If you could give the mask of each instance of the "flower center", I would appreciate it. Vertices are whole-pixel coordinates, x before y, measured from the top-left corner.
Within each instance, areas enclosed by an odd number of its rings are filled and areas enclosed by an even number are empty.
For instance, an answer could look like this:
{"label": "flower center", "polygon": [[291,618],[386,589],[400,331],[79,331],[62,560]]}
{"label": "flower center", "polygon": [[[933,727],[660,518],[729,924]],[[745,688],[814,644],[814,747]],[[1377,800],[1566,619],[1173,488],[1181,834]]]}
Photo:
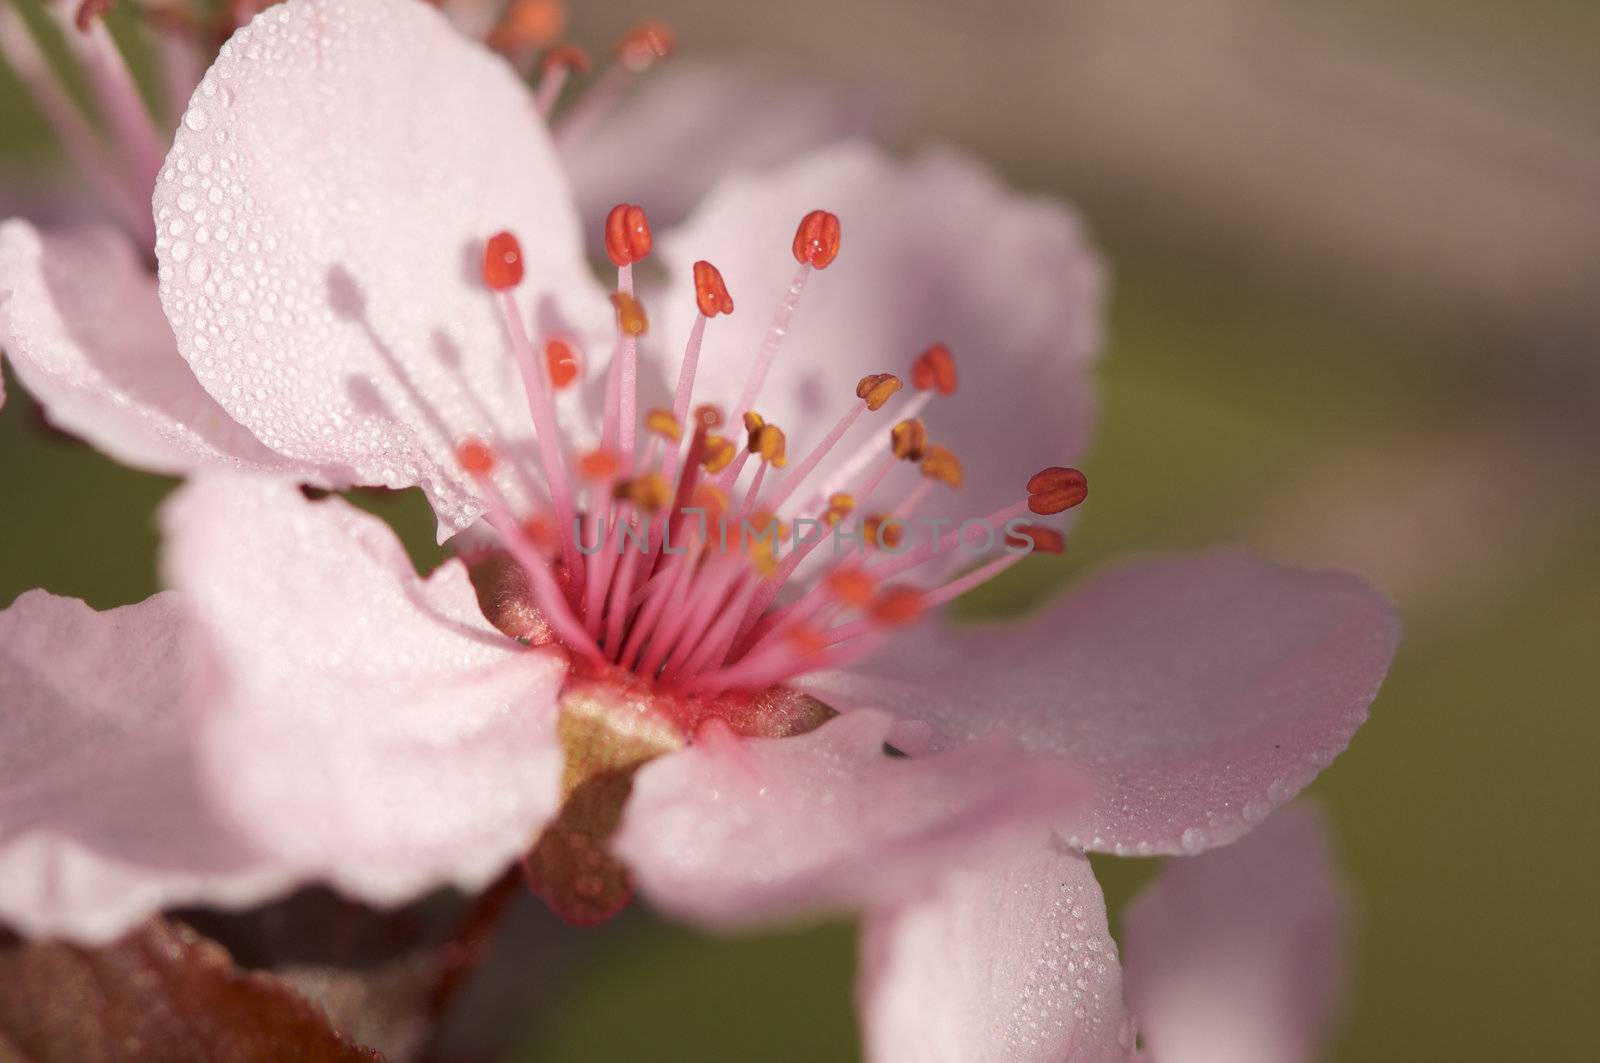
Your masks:
{"label": "flower center", "polygon": [[[653,250],[649,220],[638,205],[621,204],[605,220],[605,248],[617,271],[614,347],[606,377],[598,448],[575,454],[555,417],[555,394],[577,383],[583,362],[571,336],[530,335],[512,292],[523,282],[523,254],[513,233],[497,233],[486,242],[482,275],[500,310],[509,350],[519,368],[538,445],[537,468],[523,468],[476,437],[460,441],[456,459],[479,486],[491,525],[537,606],[539,624],[527,623],[530,640],[557,642],[591,670],[619,670],[663,695],[691,729],[726,692],[768,689],[809,671],[842,665],[871,652],[893,631],[1005,570],[1033,551],[1061,552],[1061,531],[1029,520],[1075,507],[1086,495],[1086,480],[1077,470],[1058,467],[1041,470],[1020,485],[1016,502],[941,533],[920,534],[912,519],[934,492],[962,487],[963,465],[953,450],[932,442],[921,414],[934,398],[957,394],[956,361],[946,345],[932,344],[910,366],[911,391],[893,372],[870,373],[841,397],[837,420],[792,463],[787,433],[758,412],[761,394],[811,280],[841,253],[841,220],[826,210],[811,211],[797,226],[792,251],[797,267],[742,381],[716,381],[738,392],[731,411],[693,401],[703,340],[714,319],[735,309],[721,272],[704,260],[693,265],[696,316],[683,345],[672,406],[638,411],[640,340],[650,325],[634,290],[633,268]],[[995,549],[999,553],[968,572],[924,587],[898,581],[926,567]],[[514,508],[502,480],[539,483],[548,496],[533,513]],[[915,486],[898,498],[884,497],[883,481],[901,461],[920,470]],[[892,410],[890,429],[845,447],[859,419]],[[834,548],[801,569],[823,542]]]}

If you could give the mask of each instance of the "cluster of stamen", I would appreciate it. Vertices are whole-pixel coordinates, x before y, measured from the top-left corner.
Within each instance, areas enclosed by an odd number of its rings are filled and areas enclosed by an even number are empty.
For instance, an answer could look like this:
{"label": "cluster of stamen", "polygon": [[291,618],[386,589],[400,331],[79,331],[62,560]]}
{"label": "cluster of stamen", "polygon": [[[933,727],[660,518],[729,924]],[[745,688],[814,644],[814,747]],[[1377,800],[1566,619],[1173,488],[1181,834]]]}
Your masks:
{"label": "cluster of stamen", "polygon": [[[828,210],[813,210],[799,221],[791,248],[797,267],[742,381],[731,406],[693,405],[700,353],[709,324],[735,307],[720,271],[706,260],[692,266],[696,315],[685,341],[671,406],[638,411],[639,346],[650,320],[634,289],[633,268],[652,253],[652,230],[641,206],[622,203],[606,218],[603,244],[616,271],[614,344],[607,370],[599,447],[570,453],[556,417],[556,397],[584,376],[584,353],[572,335],[531,335],[514,296],[526,272],[516,236],[501,232],[486,240],[481,274],[499,309],[535,430],[538,468],[515,468],[517,483],[537,485],[545,497],[537,504],[513,503],[498,482],[510,459],[482,438],[457,439],[458,464],[480,487],[487,519],[524,579],[539,614],[538,630],[596,668],[620,668],[686,697],[706,699],[731,689],[764,687],[868,653],[892,631],[1003,571],[1031,552],[1061,552],[1062,534],[1025,516],[1057,514],[1083,501],[1087,484],[1077,470],[1055,467],[1036,473],[1007,507],[920,542],[908,534],[909,520],[936,490],[960,490],[966,477],[958,455],[931,439],[923,415],[932,401],[958,392],[956,361],[946,345],[934,343],[912,360],[907,379],[886,370],[862,377],[829,430],[791,457],[787,432],[758,410],[760,396],[811,279],[841,253],[841,220]],[[0,2],[0,49],[89,178],[148,248],[155,242],[147,205],[169,136],[143,104],[128,66],[100,20],[111,0],[88,0],[75,9],[49,5],[85,75],[96,120],[88,122],[19,17]],[[533,98],[541,114],[553,115],[571,78],[589,73],[589,56],[561,39],[567,12],[560,0],[510,0],[483,30],[487,42],[533,82]],[[635,80],[676,48],[671,30],[651,21],[625,33],[611,59],[551,124],[556,142],[569,145],[606,116]],[[212,46],[268,0],[223,4],[222,22],[203,22],[171,4],[144,12],[169,53],[167,120],[176,122]],[[894,582],[924,566],[947,570],[975,533],[1005,546],[998,556],[965,573],[922,588]],[[854,524],[862,548],[820,559],[802,588],[798,570],[820,545]],[[891,428],[847,447],[843,444],[860,418],[889,411]],[[898,498],[883,498],[886,478],[902,462],[919,470],[915,486]],[[825,533],[790,536],[804,521]]]}
{"label": "cluster of stamen", "polygon": [[[458,463],[481,487],[489,521],[520,566],[554,640],[596,669],[622,669],[686,698],[708,698],[729,690],[761,688],[871,652],[889,633],[1007,569],[1029,553],[1062,551],[1061,531],[1025,518],[1059,513],[1083,501],[1087,482],[1074,468],[1048,468],[1030,477],[1014,504],[918,543],[908,532],[910,518],[934,491],[961,489],[966,475],[957,454],[932,440],[922,415],[932,398],[957,391],[956,361],[947,346],[934,343],[911,362],[909,395],[899,375],[884,371],[862,377],[831,428],[795,461],[786,432],[755,408],[810,276],[834,262],[842,244],[839,218],[816,210],[801,219],[791,250],[799,267],[755,355],[731,413],[711,404],[692,406],[700,353],[708,325],[734,307],[720,271],[704,260],[692,267],[696,315],[679,365],[673,405],[637,413],[639,340],[650,326],[634,290],[633,268],[653,250],[649,222],[640,206],[622,203],[605,219],[604,246],[617,271],[615,338],[606,380],[598,449],[568,455],[556,421],[553,396],[578,378],[583,361],[569,336],[530,337],[512,294],[523,278],[521,251],[513,234],[497,233],[485,245],[483,277],[498,300],[509,346],[524,379],[548,501],[549,518],[516,513],[495,480],[502,461],[482,439],[461,441]],[[925,588],[894,581],[919,567],[950,558],[979,537],[992,545],[998,536],[1005,549],[973,570]],[[789,536],[801,519],[830,534],[858,521],[860,549],[822,559],[805,587],[793,587],[798,568],[829,535]],[[818,472],[861,417],[887,409],[898,404],[891,428],[860,443],[823,483]],[[902,462],[920,471],[916,484],[898,500],[880,498],[886,476]]]}

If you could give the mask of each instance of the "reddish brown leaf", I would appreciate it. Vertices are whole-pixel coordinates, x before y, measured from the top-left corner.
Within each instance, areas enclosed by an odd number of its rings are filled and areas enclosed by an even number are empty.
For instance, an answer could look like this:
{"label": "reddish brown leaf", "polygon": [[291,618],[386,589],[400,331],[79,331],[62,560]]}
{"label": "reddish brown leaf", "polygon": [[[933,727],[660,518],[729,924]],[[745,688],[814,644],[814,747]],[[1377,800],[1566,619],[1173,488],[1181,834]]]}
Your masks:
{"label": "reddish brown leaf", "polygon": [[321,1063],[369,1063],[382,1057],[343,1038],[332,1029],[322,1012],[275,976],[240,970],[222,947],[178,923],[154,920],[114,944],[96,950],[55,943],[17,943],[0,946],[0,1058],[81,1063],[152,1060],[168,1063],[238,1063],[290,1059]]}

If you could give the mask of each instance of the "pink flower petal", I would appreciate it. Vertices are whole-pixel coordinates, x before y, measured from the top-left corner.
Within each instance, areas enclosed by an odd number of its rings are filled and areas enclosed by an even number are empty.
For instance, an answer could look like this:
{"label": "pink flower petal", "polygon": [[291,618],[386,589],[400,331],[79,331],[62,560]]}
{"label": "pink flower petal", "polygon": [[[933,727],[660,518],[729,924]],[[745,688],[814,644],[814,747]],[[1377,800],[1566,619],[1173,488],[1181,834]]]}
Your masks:
{"label": "pink flower petal", "polygon": [[193,902],[251,904],[288,885],[291,869],[250,844],[217,808],[195,759],[198,712],[217,686],[196,626],[180,608],[178,595],[166,592],[134,605],[98,613],[79,601],[30,590],[0,615],[0,849],[0,921],[29,936],[62,936],[94,945],[110,940],[162,907]]}
{"label": "pink flower petal", "polygon": [[359,482],[424,486],[446,526],[463,528],[479,509],[453,449],[469,433],[500,443],[530,433],[527,409],[495,303],[480,277],[484,242],[502,228],[520,235],[526,271],[518,300],[545,326],[610,327],[608,314],[584,262],[575,211],[549,141],[525,91],[504,62],[462,37],[429,5],[395,0],[302,0],[270,8],[228,43],[193,97],[155,193],[162,298],[182,352],[207,390],[267,445],[299,460],[346,467]]}
{"label": "pink flower petal", "polygon": [[1027,749],[1059,753],[1084,769],[1097,784],[1089,814],[1060,824],[1074,845],[1120,852],[1190,852],[1232,841],[1300,790],[1345,747],[1366,716],[1395,651],[1400,626],[1392,605],[1360,580],[1344,574],[1283,568],[1233,552],[1120,564],[1075,588],[1058,604],[1023,620],[977,627],[918,628],[849,672],[810,676],[797,685],[841,710],[869,706],[930,723],[945,743],[1000,726],[1018,737]]}
{"label": "pink flower petal", "polygon": [[1053,203],[1014,195],[978,164],[951,152],[929,150],[904,163],[861,144],[827,149],[773,175],[732,177],[716,188],[687,223],[658,242],[672,281],[657,298],[660,344],[681,344],[694,315],[692,262],[704,258],[719,267],[737,307],[732,317],[718,317],[707,329],[695,400],[733,404],[798,264],[790,251],[797,224],[811,209],[830,209],[841,219],[842,245],[836,261],[810,278],[794,322],[754,407],[789,433],[791,455],[803,454],[853,402],[857,380],[871,372],[894,372],[906,382],[906,389],[879,414],[868,414],[821,472],[837,467],[855,444],[879,436],[886,453],[889,429],[911,394],[910,365],[932,342],[945,342],[956,358],[961,388],[951,399],[935,398],[924,416],[932,439],[955,450],[966,465],[966,485],[960,492],[938,491],[919,515],[977,516],[1023,497],[1022,484],[1039,467],[1069,462],[1081,453],[1092,427],[1094,400],[1087,373],[1100,344],[1104,272],[1075,215]]}
{"label": "pink flower petal", "polygon": [[189,596],[195,615],[208,627],[232,686],[229,704],[210,719],[205,744],[211,776],[239,820],[261,844],[288,855],[350,893],[378,903],[392,903],[443,883],[479,887],[530,844],[557,807],[561,758],[555,734],[556,696],[566,669],[559,657],[509,641],[482,619],[464,566],[453,560],[422,581],[387,525],[335,498],[314,504],[283,483],[219,475],[192,481],[164,507],[166,577]]}
{"label": "pink flower petal", "polygon": [[709,189],[729,173],[786,164],[830,142],[868,134],[885,124],[886,108],[865,87],[824,80],[805,80],[774,74],[773,62],[699,62],[685,55],[653,71],[609,116],[561,152],[591,243],[598,246],[606,214],[618,203],[642,204],[658,230],[681,221]]}
{"label": "pink flower petal", "polygon": [[806,735],[792,738],[700,743],[651,763],[640,770],[613,849],[634,874],[641,891],[666,912],[703,924],[726,927],[853,907],[907,895],[956,855],[980,852],[1023,831],[1041,832],[1044,821],[1082,798],[1082,783],[1053,758],[1026,758],[998,739],[976,741],[941,755],[912,759],[886,757],[882,746],[893,720],[885,714],[868,712],[839,718]]}
{"label": "pink flower petal", "polygon": [[1149,1055],[1159,1063],[1305,1063],[1318,1058],[1335,1014],[1343,982],[1348,911],[1335,871],[1323,818],[1313,806],[1284,808],[1239,843],[1194,858],[1169,861],[1155,882],[1137,897],[1123,917],[1127,989]]}
{"label": "pink flower petal", "polygon": [[262,445],[207,394],[179,355],[156,294],[156,283],[125,236],[107,227],[85,226],[46,235],[19,219],[0,223],[0,341],[23,385],[40,401],[53,425],[82,437],[124,463],[163,473],[181,473],[212,464],[291,471],[294,465]]}
{"label": "pink flower petal", "polygon": [[1104,1063],[1132,1059],[1132,1028],[1123,1003],[1116,947],[1108,931],[1103,897],[1086,858],[1042,834],[1030,843],[977,861],[964,860],[923,899],[871,914],[864,924],[858,994],[868,1061],[872,1063]]}

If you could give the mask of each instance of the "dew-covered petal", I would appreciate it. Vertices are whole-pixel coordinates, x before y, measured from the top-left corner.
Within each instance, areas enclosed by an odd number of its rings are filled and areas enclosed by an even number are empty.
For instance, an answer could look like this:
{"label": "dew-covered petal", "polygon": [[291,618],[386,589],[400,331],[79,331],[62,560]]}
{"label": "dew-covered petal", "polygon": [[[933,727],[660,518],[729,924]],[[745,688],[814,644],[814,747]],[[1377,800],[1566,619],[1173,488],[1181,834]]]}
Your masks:
{"label": "dew-covered petal", "polygon": [[291,879],[287,864],[255,847],[228,821],[195,759],[201,710],[219,689],[201,633],[171,591],[137,604],[97,613],[83,602],[34,590],[23,595],[0,615],[0,922],[30,936],[63,937],[86,943],[109,941],[162,907],[191,903],[246,904],[261,900]]}
{"label": "dew-covered petal", "polygon": [[640,203],[658,229],[680,222],[716,182],[732,172],[762,169],[788,163],[825,144],[867,134],[887,124],[888,107],[864,86],[779,74],[771,62],[746,61],[704,62],[684,55],[654,71],[603,121],[561,150],[591,245],[598,247],[606,214],[617,203]]}
{"label": "dew-covered petal", "polygon": [[1344,983],[1348,906],[1336,874],[1325,823],[1316,807],[1295,804],[1278,812],[1240,842],[1190,859],[1170,860],[1155,881],[1134,900],[1122,918],[1127,993],[1153,1063],[1306,1063],[1319,1058],[1338,1006]]}
{"label": "dew-covered petal", "polygon": [[496,306],[481,276],[484,242],[500,229],[520,236],[526,273],[517,297],[539,329],[610,327],[584,260],[577,218],[552,147],[524,89],[504,62],[456,33],[429,5],[398,0],[293,0],[266,10],[228,43],[192,98],[155,192],[161,296],[182,353],[208,391],[266,444],[292,458],[347,467],[356,481],[392,486],[422,484],[448,528],[463,528],[479,508],[452,455],[466,434],[501,442],[529,434],[527,409]]}
{"label": "dew-covered petal", "polygon": [[[52,425],[84,438],[117,460],[152,471],[177,474],[212,464],[293,471],[296,465],[266,448],[208,395],[179,355],[157,295],[155,281],[124,234],[104,226],[89,225],[43,234],[26,221],[13,219],[0,224],[0,341],[22,385],[41,403]],[[306,468],[302,474],[311,479],[327,479]]]}
{"label": "dew-covered petal", "polygon": [[1043,831],[1025,844],[976,860],[962,860],[930,893],[913,901],[870,913],[863,926],[858,996],[868,1063],[1108,1063],[1132,1058],[1132,1030],[1123,1001],[1116,947],[1108,930],[1103,898],[1087,859]]}
{"label": "dew-covered petal", "polygon": [[674,359],[695,313],[692,262],[705,258],[720,269],[737,309],[709,324],[695,399],[733,405],[798,265],[791,250],[798,222],[812,209],[832,210],[840,220],[843,244],[834,262],[811,276],[777,361],[754,405],[763,416],[785,428],[796,461],[855,400],[856,382],[868,373],[893,372],[907,387],[879,413],[866,415],[815,482],[824,484],[858,443],[879,437],[886,453],[889,429],[912,396],[910,366],[931,343],[945,343],[955,355],[960,383],[955,396],[935,398],[924,415],[931,439],[956,451],[966,467],[966,486],[958,492],[938,491],[918,514],[976,516],[1022,497],[1022,484],[1038,467],[1069,463],[1081,454],[1091,431],[1094,402],[1088,374],[1101,338],[1104,272],[1075,215],[1055,202],[1015,194],[979,164],[948,150],[926,151],[904,162],[862,144],[825,149],[771,174],[730,176],[686,223],[658,241],[670,283],[657,295],[658,341]]}
{"label": "dew-covered petal", "polygon": [[1397,646],[1400,623],[1391,604],[1362,581],[1346,574],[1284,568],[1235,552],[1125,562],[1092,577],[1057,604],[1021,620],[982,625],[917,628],[850,671],[809,676],[797,685],[839,709],[878,708],[933,725],[937,744],[1002,727],[1028,748],[1061,754],[1095,781],[1095,797],[1085,815],[1060,823],[1073,845],[1120,852],[1189,852],[1232,841],[1300,790],[1343,749],[1365,719]]}
{"label": "dew-covered petal", "polygon": [[214,714],[206,737],[207,765],[240,821],[263,846],[285,853],[347,892],[377,903],[393,903],[440,884],[480,887],[531,842],[558,805],[560,755],[555,735],[556,697],[566,667],[554,653],[524,647],[497,632],[481,616],[465,567],[454,559],[421,580],[389,527],[337,498],[311,503],[291,486],[266,480],[204,476],[177,493],[163,510],[166,578],[185,593],[212,635],[232,686],[227,711]]}
{"label": "dew-covered petal", "polygon": [[991,737],[927,758],[889,757],[883,747],[893,720],[885,713],[865,712],[835,719],[802,737],[703,742],[658,759],[640,770],[614,848],[651,902],[672,915],[706,925],[728,927],[847,909],[903,897],[922,888],[929,875],[951,861],[1015,839],[1019,832],[1043,833],[1042,823],[1084,798],[1081,780],[1055,758],[1021,756],[1010,743]]}

